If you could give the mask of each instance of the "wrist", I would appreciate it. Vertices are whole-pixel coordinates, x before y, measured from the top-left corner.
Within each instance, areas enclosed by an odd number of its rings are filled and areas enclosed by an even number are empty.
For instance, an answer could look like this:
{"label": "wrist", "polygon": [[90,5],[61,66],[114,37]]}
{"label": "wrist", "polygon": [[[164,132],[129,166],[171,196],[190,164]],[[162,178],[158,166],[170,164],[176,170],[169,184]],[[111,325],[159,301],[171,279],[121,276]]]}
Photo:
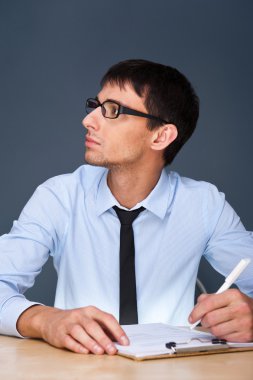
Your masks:
{"label": "wrist", "polygon": [[42,338],[43,327],[45,316],[45,312],[48,311],[54,308],[37,304],[30,307],[23,312],[19,317],[17,321],[17,331],[24,337],[38,338]]}

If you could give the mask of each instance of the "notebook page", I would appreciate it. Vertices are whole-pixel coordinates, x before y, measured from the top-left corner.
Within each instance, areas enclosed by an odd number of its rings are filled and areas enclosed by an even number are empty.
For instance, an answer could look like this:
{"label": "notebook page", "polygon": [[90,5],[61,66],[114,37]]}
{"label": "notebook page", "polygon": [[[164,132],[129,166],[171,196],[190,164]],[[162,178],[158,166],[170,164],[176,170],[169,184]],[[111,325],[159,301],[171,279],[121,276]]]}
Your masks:
{"label": "notebook page", "polygon": [[176,342],[180,348],[188,347],[187,348],[201,347],[205,346],[209,348],[211,340],[215,337],[209,333],[193,330],[188,327],[178,327],[160,323],[151,323],[153,324],[123,325],[122,327],[126,333],[130,341],[130,346],[122,346],[116,343],[116,346],[119,352],[137,357],[166,354],[170,353],[173,354],[173,351],[165,347],[166,342]]}

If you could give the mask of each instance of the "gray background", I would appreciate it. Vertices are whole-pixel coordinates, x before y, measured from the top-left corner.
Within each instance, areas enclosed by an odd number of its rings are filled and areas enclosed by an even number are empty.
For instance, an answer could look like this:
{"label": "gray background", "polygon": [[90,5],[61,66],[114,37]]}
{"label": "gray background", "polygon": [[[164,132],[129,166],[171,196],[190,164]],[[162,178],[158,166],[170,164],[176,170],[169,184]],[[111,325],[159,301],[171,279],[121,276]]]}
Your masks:
{"label": "gray background", "polygon": [[[253,219],[251,201],[252,187],[251,154],[253,115],[252,93],[253,81],[252,26],[253,6],[251,0],[174,0],[97,1],[77,0],[1,0],[0,5],[0,106],[1,110],[0,159],[0,234],[7,232],[36,187],[51,176],[72,171],[83,163],[84,147],[84,132],[81,122],[84,112],[84,99],[97,93],[99,79],[110,65],[120,60],[131,58],[144,58],[175,66],[189,77],[201,99],[201,112],[197,130],[192,138],[179,154],[171,168],[183,175],[215,183],[235,209],[248,229],[253,229]],[[26,293],[30,299],[53,304],[56,276],[50,260],[38,278],[35,287]],[[215,291],[222,279],[202,261],[199,276],[207,285],[208,291]]]}

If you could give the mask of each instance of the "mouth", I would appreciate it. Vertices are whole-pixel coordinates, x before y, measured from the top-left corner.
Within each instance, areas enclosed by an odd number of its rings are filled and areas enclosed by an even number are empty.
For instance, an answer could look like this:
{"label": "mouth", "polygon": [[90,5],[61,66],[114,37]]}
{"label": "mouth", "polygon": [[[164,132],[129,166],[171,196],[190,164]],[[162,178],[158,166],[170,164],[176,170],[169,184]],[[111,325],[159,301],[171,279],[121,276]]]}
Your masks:
{"label": "mouth", "polygon": [[87,147],[91,147],[96,145],[100,145],[97,141],[92,138],[88,136],[86,136],[85,143],[85,144]]}

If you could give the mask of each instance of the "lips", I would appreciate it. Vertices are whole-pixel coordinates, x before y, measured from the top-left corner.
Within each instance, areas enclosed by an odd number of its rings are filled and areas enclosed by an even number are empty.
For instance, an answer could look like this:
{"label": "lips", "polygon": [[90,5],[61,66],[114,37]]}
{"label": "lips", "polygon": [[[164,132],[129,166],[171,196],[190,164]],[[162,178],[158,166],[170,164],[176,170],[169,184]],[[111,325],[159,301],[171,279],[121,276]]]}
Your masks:
{"label": "lips", "polygon": [[86,141],[85,139],[86,143],[91,144],[95,144],[100,145],[99,142],[98,142],[94,139],[88,136],[86,136]]}

